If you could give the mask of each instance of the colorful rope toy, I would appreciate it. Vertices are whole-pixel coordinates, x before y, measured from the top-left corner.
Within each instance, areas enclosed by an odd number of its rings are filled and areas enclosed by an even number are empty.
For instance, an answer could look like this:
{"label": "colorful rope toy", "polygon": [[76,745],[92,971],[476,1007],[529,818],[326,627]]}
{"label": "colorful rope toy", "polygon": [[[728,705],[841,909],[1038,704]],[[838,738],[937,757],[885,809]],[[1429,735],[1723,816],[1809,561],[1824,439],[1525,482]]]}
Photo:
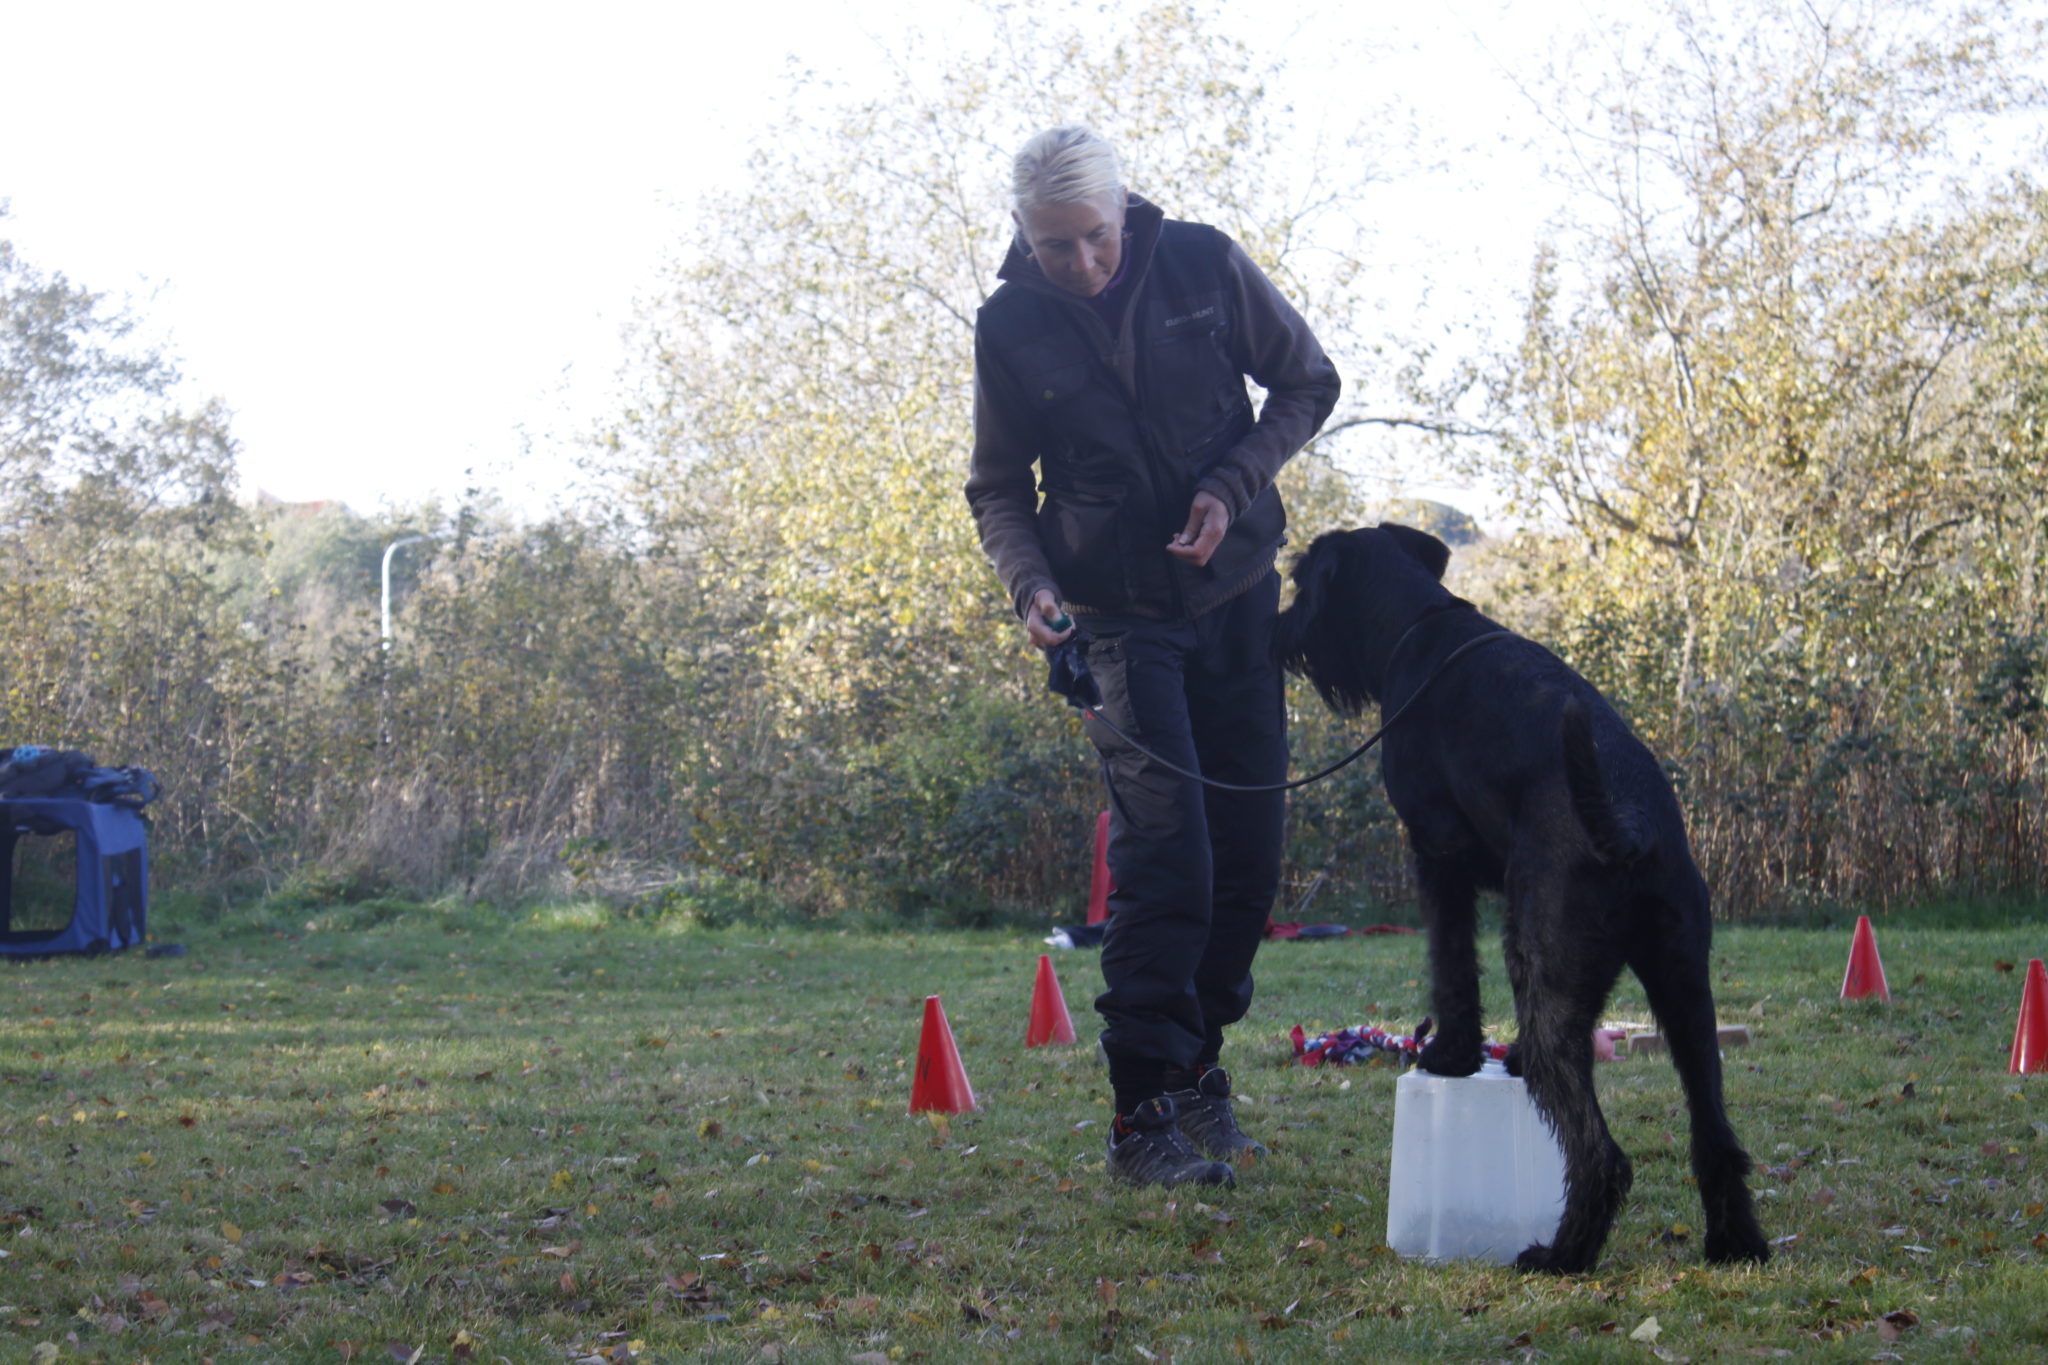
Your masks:
{"label": "colorful rope toy", "polygon": [[[1295,1055],[1300,1064],[1308,1066],[1357,1064],[1375,1060],[1380,1053],[1394,1057],[1407,1066],[1414,1063],[1432,1031],[1433,1021],[1426,1017],[1413,1035],[1395,1035],[1375,1026],[1342,1029],[1309,1038],[1299,1024],[1290,1031]],[[1482,1045],[1484,1056],[1496,1060],[1504,1060],[1508,1052],[1507,1044],[1487,1042]]]}

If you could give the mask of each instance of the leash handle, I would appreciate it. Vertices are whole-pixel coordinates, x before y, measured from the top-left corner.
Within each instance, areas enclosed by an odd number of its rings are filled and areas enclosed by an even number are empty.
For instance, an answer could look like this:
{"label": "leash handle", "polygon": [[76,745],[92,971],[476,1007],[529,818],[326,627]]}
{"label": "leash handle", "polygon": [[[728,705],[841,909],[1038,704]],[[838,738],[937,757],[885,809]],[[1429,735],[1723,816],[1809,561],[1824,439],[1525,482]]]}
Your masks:
{"label": "leash handle", "polygon": [[1251,785],[1230,783],[1207,777],[1176,764],[1141,744],[1103,716],[1097,708],[1077,706],[1083,715],[1095,721],[1143,755],[1175,774],[1216,789],[1244,793],[1264,793],[1290,790],[1322,780],[1354,762],[1375,746],[1453,663],[1467,652],[1486,642],[1512,637],[1512,631],[1494,631],[1476,637],[1463,643],[1446,656],[1405,701],[1362,743],[1342,759],[1309,776],[1280,783]]}

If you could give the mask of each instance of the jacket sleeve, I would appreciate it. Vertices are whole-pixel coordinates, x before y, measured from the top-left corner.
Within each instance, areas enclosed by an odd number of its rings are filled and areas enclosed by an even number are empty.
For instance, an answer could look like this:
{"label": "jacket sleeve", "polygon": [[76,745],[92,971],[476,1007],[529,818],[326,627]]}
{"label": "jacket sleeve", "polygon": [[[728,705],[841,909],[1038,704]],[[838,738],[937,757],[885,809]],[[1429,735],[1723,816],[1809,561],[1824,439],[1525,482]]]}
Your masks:
{"label": "jacket sleeve", "polygon": [[1032,465],[1039,459],[1037,419],[1019,399],[1013,383],[976,333],[973,418],[974,436],[969,475],[964,491],[978,528],[981,546],[1011,598],[1019,619],[1024,618],[1037,591],[1048,590],[1059,596],[1035,525],[1038,499]]}
{"label": "jacket sleeve", "polygon": [[1233,297],[1234,325],[1231,341],[1233,362],[1268,392],[1256,423],[1239,444],[1218,461],[1196,487],[1221,499],[1235,521],[1276,476],[1283,464],[1311,440],[1335,406],[1341,387],[1337,371],[1300,315],[1236,242],[1230,243],[1225,262],[1226,281]]}

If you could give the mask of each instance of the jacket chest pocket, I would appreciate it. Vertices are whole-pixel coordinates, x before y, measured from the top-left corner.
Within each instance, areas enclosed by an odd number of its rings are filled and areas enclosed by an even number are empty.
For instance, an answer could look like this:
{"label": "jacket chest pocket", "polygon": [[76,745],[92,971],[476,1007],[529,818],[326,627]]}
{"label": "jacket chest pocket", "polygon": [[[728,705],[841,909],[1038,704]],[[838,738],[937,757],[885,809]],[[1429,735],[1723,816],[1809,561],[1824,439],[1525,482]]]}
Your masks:
{"label": "jacket chest pocket", "polygon": [[1032,402],[1048,420],[1069,412],[1083,399],[1091,383],[1090,367],[1083,361],[1050,366],[1024,375],[1021,382]]}
{"label": "jacket chest pocket", "polygon": [[1128,477],[1116,452],[1135,448],[1129,407],[1097,365],[1083,359],[1022,373],[1019,384],[1032,404],[1044,431],[1055,440],[1048,452],[1047,475],[1059,468],[1064,477],[1104,482],[1122,482]]}
{"label": "jacket chest pocket", "polygon": [[1230,427],[1247,401],[1242,375],[1228,355],[1229,315],[1220,291],[1157,305],[1148,321],[1144,377],[1148,411],[1160,422],[1177,453],[1196,458],[1206,455],[1219,433]]}

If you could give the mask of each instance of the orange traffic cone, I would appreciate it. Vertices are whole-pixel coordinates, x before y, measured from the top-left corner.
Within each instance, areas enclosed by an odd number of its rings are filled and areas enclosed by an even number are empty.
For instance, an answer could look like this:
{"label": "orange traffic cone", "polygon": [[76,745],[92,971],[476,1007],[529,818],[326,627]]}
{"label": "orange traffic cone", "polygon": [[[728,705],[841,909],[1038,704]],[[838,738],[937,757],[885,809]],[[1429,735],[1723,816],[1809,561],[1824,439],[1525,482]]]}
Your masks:
{"label": "orange traffic cone", "polygon": [[2015,1036],[2010,1057],[2009,1073],[2016,1075],[2048,1071],[2048,969],[2039,958],[2029,961]]}
{"label": "orange traffic cone", "polygon": [[1850,954],[1841,992],[1841,999],[1859,999],[1874,995],[1882,1001],[1890,1002],[1889,989],[1867,914],[1859,917],[1853,936]]}
{"label": "orange traffic cone", "polygon": [[1040,954],[1026,1040],[1026,1047],[1036,1047],[1051,1043],[1071,1044],[1076,1042],[1076,1033],[1049,955]]}
{"label": "orange traffic cone", "polygon": [[1107,863],[1107,852],[1110,818],[1110,812],[1104,811],[1099,814],[1096,826],[1093,869],[1091,877],[1090,897],[1086,923],[1092,925],[1105,922],[1109,915],[1108,897],[1116,888]]}
{"label": "orange traffic cone", "polygon": [[978,1105],[962,1064],[938,995],[930,995],[926,1000],[909,1112],[961,1113],[977,1109]]}

